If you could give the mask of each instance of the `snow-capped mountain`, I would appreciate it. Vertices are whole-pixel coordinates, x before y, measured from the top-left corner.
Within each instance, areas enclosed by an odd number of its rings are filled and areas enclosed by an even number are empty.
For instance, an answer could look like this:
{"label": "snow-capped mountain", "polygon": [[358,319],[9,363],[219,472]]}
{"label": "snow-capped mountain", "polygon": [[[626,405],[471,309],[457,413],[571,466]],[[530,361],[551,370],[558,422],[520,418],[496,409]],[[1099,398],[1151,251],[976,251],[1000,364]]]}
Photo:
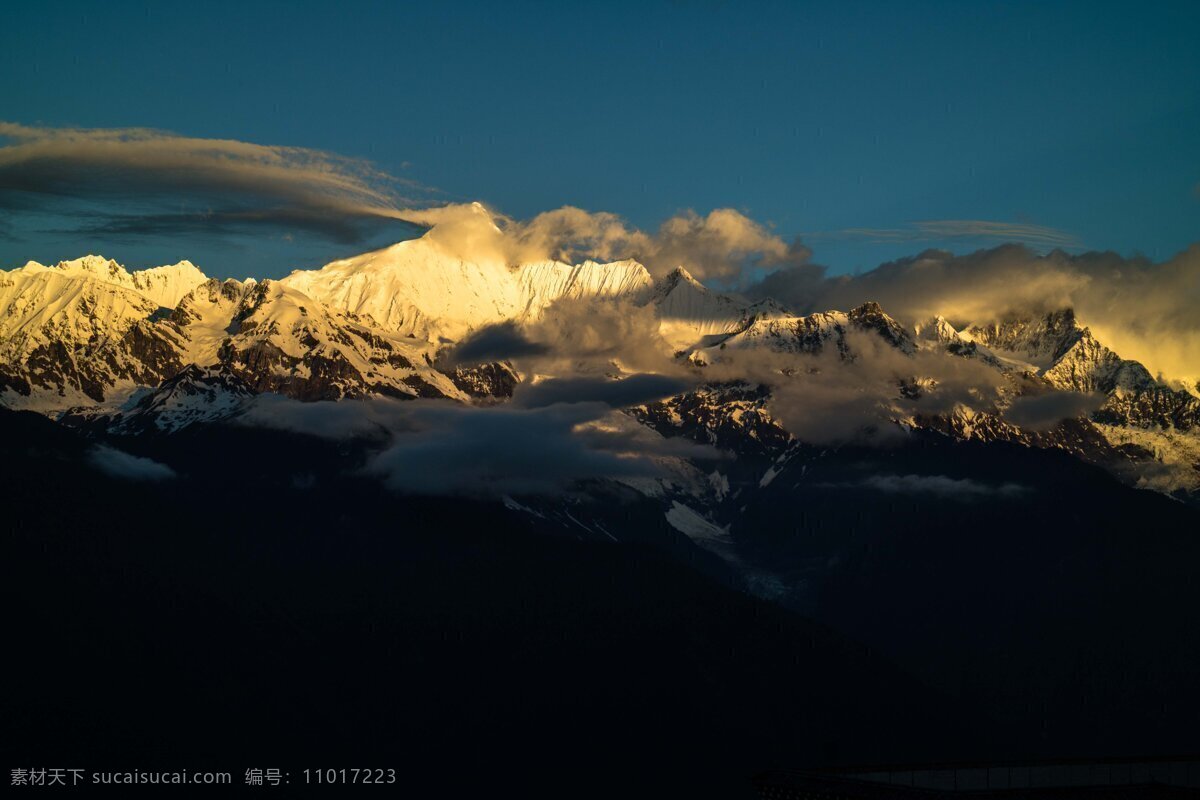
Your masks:
{"label": "snow-capped mountain", "polygon": [[330,308],[362,317],[380,328],[406,336],[436,341],[453,341],[482,326],[506,320],[536,318],[548,305],[561,298],[637,297],[649,289],[652,279],[643,266],[630,260],[604,264],[589,261],[576,266],[548,260],[511,267],[498,260],[469,261],[447,254],[432,240],[422,237],[349,259],[334,262],[318,270],[295,271],[279,283],[324,303]]}
{"label": "snow-capped mountain", "polygon": [[972,326],[962,333],[964,337],[986,347],[1008,364],[1037,374],[1057,389],[1086,393],[1096,392],[1108,396],[1099,416],[1107,422],[1145,427],[1154,426],[1190,430],[1200,424],[1200,400],[1188,392],[1174,389],[1156,380],[1142,364],[1122,358],[1097,340],[1088,328],[1078,323],[1072,310],[1065,309],[1037,319],[1010,319],[984,326]]}
{"label": "snow-capped mountain", "polygon": [[179,375],[187,366],[220,371],[256,392],[270,391],[306,400],[383,395],[403,397],[431,396],[467,399],[450,378],[429,366],[430,346],[399,333],[370,326],[356,316],[338,312],[280,282],[207,279],[190,265],[181,270],[191,286],[172,309],[163,308],[154,298],[169,298],[161,267],[149,279],[98,259],[81,259],[88,269],[25,268],[0,276],[0,300],[3,317],[0,370],[5,405],[55,413],[70,410],[103,414],[135,407],[142,394]]}
{"label": "snow-capped mountain", "polygon": [[[668,358],[701,385],[694,391],[630,410],[633,416],[666,436],[682,436],[774,463],[797,441],[777,418],[776,396],[793,376],[833,375],[839,362],[879,378],[873,408],[883,409],[882,424],[937,432],[959,439],[999,440],[1067,450],[1155,488],[1198,491],[1200,399],[1159,382],[1139,363],[1123,359],[1096,339],[1069,308],[1033,317],[1010,316],[957,328],[941,316],[908,327],[875,303],[799,316],[770,300],[756,301],[709,289],[681,267],[656,280],[637,261],[567,263],[542,261],[511,265],[495,259],[464,260],[426,236],[277,280],[211,280],[188,262],[134,272],[97,256],[0,272],[0,386],[2,403],[122,430],[176,430],[198,422],[235,416],[258,393],[280,394],[303,401],[366,398],[440,398],[463,404],[504,402],[524,377],[508,362],[441,365],[444,348],[496,323],[535,326],[555,305],[570,302],[566,323],[592,304],[615,302],[653,312]],[[1061,392],[1100,397],[1092,411],[1045,427],[1026,425],[1009,411],[1020,400]],[[953,387],[947,382],[968,361],[979,386]],[[1129,464],[1158,465],[1153,481]],[[893,354],[878,366],[879,351]]]}
{"label": "snow-capped mountain", "polygon": [[720,360],[721,351],[765,349],[780,353],[817,354],[831,348],[844,357],[852,357],[852,346],[847,337],[853,332],[866,333],[879,336],[888,344],[906,354],[911,354],[916,348],[911,333],[874,303],[866,303],[847,312],[836,311],[822,312],[802,317],[793,316],[774,309],[754,314],[743,326],[711,345],[705,352],[707,361]]}
{"label": "snow-capped mountain", "polygon": [[45,399],[45,407],[56,408],[103,401],[115,392],[158,383],[182,367],[172,333],[160,325],[164,303],[173,306],[205,278],[189,262],[130,273],[115,263],[93,255],[48,267],[32,261],[16,271],[0,272],[0,385],[12,404],[26,397],[33,405]]}
{"label": "snow-capped mountain", "polygon": [[196,286],[206,280],[206,276],[190,261],[184,260],[172,265],[161,266],[130,272],[114,261],[94,254],[70,261],[63,261],[48,267],[31,260],[18,272],[31,275],[47,272],[72,277],[89,278],[130,289],[163,307],[173,307]]}
{"label": "snow-capped mountain", "polygon": [[653,290],[652,298],[660,321],[660,330],[665,340],[677,350],[718,342],[737,332],[742,331],[758,317],[785,312],[772,301],[752,303],[738,297],[710,290],[698,281],[681,265],[667,275]]}

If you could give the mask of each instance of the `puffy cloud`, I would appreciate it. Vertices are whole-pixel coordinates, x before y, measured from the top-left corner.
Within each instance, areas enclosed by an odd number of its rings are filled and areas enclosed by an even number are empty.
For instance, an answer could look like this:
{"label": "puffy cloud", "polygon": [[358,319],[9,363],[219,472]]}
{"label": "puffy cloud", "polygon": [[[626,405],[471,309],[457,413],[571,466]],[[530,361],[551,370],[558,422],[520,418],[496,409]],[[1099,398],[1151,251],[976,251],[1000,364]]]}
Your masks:
{"label": "puffy cloud", "polygon": [[435,244],[449,254],[467,261],[512,263],[520,260],[511,234],[505,231],[515,223],[498,212],[487,208],[483,204],[476,202],[427,208],[406,208],[399,213],[402,219],[427,229],[423,238]]}
{"label": "puffy cloud", "polygon": [[690,210],[668,219],[652,234],[629,226],[617,215],[605,212],[590,212],[569,206],[539,214],[528,221],[519,221],[474,203],[402,211],[402,218],[430,227],[429,238],[456,256],[476,260],[490,259],[511,263],[555,259],[574,263],[587,259],[605,261],[636,259],[656,275],[663,275],[682,264],[697,278],[730,282],[753,268],[776,268],[804,264],[812,254],[799,240],[788,242],[735,209],[717,209],[703,216]]}
{"label": "puffy cloud", "polygon": [[799,313],[854,306],[869,299],[879,302],[889,313],[910,324],[940,314],[960,327],[968,323],[984,324],[1012,315],[1026,316],[1072,306],[1082,324],[1089,326],[1098,339],[1124,357],[1140,361],[1152,371],[1173,379],[1200,376],[1200,255],[1199,244],[1159,264],[1142,257],[1125,258],[1113,253],[1068,254],[1056,250],[1042,256],[1022,245],[1006,245],[961,256],[938,250],[888,263],[860,276],[827,276],[821,268],[808,264],[776,271],[749,291],[756,296],[773,296]]}
{"label": "puffy cloud", "polygon": [[551,304],[543,313],[542,317],[527,327],[527,335],[535,342],[543,344],[549,351],[544,357],[533,360],[531,366],[542,372],[559,375],[582,372],[610,372],[614,364],[628,371],[667,373],[677,372],[681,367],[672,359],[670,348],[660,334],[659,320],[652,306],[625,299],[598,301],[563,297]]}
{"label": "puffy cloud", "polygon": [[122,480],[158,482],[175,478],[177,474],[168,466],[148,458],[132,455],[106,445],[98,445],[89,452],[88,458],[91,465],[108,476]]}
{"label": "puffy cloud", "polygon": [[552,258],[570,262],[577,262],[588,258],[603,261],[635,258],[650,268],[644,256],[653,250],[652,237],[638,230],[629,227],[618,215],[606,212],[590,212],[574,207],[567,206],[542,213],[527,222],[511,224],[509,228],[514,241],[514,254],[518,260],[532,260]]}
{"label": "puffy cloud", "polygon": [[671,349],[659,332],[659,322],[653,307],[624,298],[614,299],[584,299],[565,297],[557,300],[544,310],[540,318],[521,324],[509,321],[482,327],[454,346],[439,353],[438,364],[445,366],[477,364],[489,361],[512,361],[522,373],[554,375],[560,377],[575,375],[606,375],[621,371],[680,375],[685,368],[672,358]]}
{"label": "puffy cloud", "polygon": [[807,262],[812,253],[798,240],[788,242],[733,209],[717,209],[703,217],[691,212],[671,218],[662,224],[653,240],[653,248],[640,259],[654,272],[665,273],[682,264],[697,278],[727,281],[740,277],[749,267],[765,267],[796,266]]}
{"label": "puffy cloud", "polygon": [[[304,230],[342,242],[358,242],[382,224],[402,224],[394,188],[402,183],[363,162],[312,149],[260,145],[232,140],[194,138],[148,129],[81,129],[34,127],[0,121],[0,138],[9,142],[0,148],[0,206],[15,210],[71,210],[73,216],[87,218],[80,232],[96,235],[171,235],[183,232],[214,232],[269,228]],[[81,200],[104,202],[104,211],[82,210],[68,204]]]}

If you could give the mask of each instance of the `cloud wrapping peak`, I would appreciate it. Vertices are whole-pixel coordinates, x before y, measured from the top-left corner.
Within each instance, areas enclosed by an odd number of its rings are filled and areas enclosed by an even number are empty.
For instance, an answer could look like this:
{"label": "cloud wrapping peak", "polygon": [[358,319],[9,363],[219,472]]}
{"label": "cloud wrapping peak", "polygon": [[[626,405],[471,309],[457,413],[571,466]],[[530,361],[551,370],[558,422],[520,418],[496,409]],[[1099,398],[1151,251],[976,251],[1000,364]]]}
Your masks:
{"label": "cloud wrapping peak", "polygon": [[960,328],[967,324],[985,324],[1013,316],[1026,317],[1070,307],[1099,340],[1124,357],[1140,361],[1152,371],[1171,379],[1200,376],[1200,264],[1200,245],[1195,245],[1166,261],[1157,264],[1143,257],[1125,258],[1113,253],[1068,254],[1057,250],[1043,256],[1022,245],[1009,244],[960,256],[936,249],[888,263],[859,276],[828,276],[823,268],[812,264],[778,270],[748,291],[755,296],[772,296],[799,313],[852,307],[870,299],[878,302],[891,314],[910,325],[940,314]]}

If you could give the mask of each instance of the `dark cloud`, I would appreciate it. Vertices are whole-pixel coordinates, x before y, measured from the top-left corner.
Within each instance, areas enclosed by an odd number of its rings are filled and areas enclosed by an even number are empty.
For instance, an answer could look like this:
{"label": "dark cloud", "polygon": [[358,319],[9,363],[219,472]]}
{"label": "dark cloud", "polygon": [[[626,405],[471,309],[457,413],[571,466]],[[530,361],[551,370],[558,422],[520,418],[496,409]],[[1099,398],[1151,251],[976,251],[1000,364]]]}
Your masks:
{"label": "dark cloud", "polygon": [[120,240],[135,240],[144,237],[170,237],[200,234],[243,234],[265,229],[275,229],[288,232],[304,232],[341,244],[353,245],[363,241],[378,232],[380,224],[396,226],[398,238],[420,232],[417,226],[401,221],[382,221],[377,218],[350,215],[340,216],[314,210],[281,208],[228,208],[171,214],[148,213],[143,215],[82,213],[73,216],[84,221],[75,229],[46,232]]}
{"label": "dark cloud", "polygon": [[472,333],[452,348],[440,355],[439,361],[449,367],[515,359],[548,354],[551,348],[547,344],[531,341],[515,322],[508,321],[484,327]]}
{"label": "dark cloud", "polygon": [[626,455],[590,446],[588,441],[574,434],[576,427],[597,420],[609,412],[609,407],[598,403],[531,409],[504,407],[481,408],[422,405],[411,412],[418,431],[396,437],[392,445],[379,454],[367,467],[367,472],[381,478],[390,488],[405,493],[498,496],[508,494],[551,494],[566,491],[574,483],[584,479],[646,477],[661,474],[657,466],[643,455]]}
{"label": "dark cloud", "polygon": [[712,461],[730,458],[731,454],[706,445],[702,445],[681,437],[665,438],[626,414],[611,414],[596,422],[578,427],[574,431],[575,435],[593,449],[633,455],[680,458],[704,461]]}
{"label": "dark cloud", "polygon": [[1010,422],[1022,428],[1036,431],[1052,429],[1064,420],[1089,415],[1101,407],[1106,399],[1103,394],[1087,394],[1063,391],[1017,397],[1003,413],[1003,417]]}
{"label": "dark cloud", "polygon": [[99,445],[90,450],[88,458],[90,464],[108,476],[123,480],[156,482],[176,478],[176,473],[168,466],[147,458],[132,455],[105,445]]}
{"label": "dark cloud", "polygon": [[682,458],[715,459],[724,455],[709,447],[665,438],[594,398],[587,402],[558,403],[537,407],[499,406],[477,407],[432,400],[400,401],[380,398],[334,402],[304,403],[280,397],[258,397],[240,423],[340,439],[347,437],[374,438],[381,447],[369,460],[364,471],[400,493],[499,497],[508,494],[555,494],[568,491],[583,480],[662,477],[670,473],[661,460]]}
{"label": "dark cloud", "polygon": [[549,379],[519,385],[513,397],[513,405],[524,408],[538,408],[561,403],[601,403],[610,408],[625,408],[658,400],[682,393],[692,387],[693,383],[674,377],[650,374],[638,374],[617,380],[600,377],[580,377]]}
{"label": "dark cloud", "polygon": [[237,418],[239,424],[298,432],[332,439],[386,437],[396,431],[413,430],[408,415],[408,403],[382,398],[359,401],[334,401],[300,402],[280,395],[263,394],[256,397],[245,412]]}
{"label": "dark cloud", "polygon": [[821,484],[822,488],[845,489],[863,488],[893,494],[930,494],[949,499],[968,500],[989,497],[1017,498],[1027,493],[1029,488],[1013,483],[987,484],[969,479],[952,478],[944,475],[875,475],[856,482],[828,484]]}
{"label": "dark cloud", "polygon": [[0,122],[0,138],[8,141],[0,150],[0,206],[15,210],[84,215],[87,220],[77,232],[87,235],[166,236],[196,232],[215,233],[273,229],[300,230],[345,243],[358,242],[385,225],[404,224],[397,203],[413,201],[397,195],[401,186],[411,192],[424,191],[376,170],[369,163],[305,148],[258,145],[231,140],[200,139],[147,129],[67,129],[43,128]]}

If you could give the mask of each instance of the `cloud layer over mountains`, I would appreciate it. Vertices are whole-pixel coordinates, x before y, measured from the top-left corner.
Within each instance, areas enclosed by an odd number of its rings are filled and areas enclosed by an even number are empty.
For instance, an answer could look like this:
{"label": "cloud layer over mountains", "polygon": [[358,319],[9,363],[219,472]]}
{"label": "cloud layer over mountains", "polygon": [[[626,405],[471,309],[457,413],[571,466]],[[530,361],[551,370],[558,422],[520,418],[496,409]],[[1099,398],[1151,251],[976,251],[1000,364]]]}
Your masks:
{"label": "cloud layer over mountains", "polygon": [[496,406],[468,406],[440,401],[406,402],[377,398],[356,402],[300,402],[273,395],[258,396],[240,423],[331,438],[372,437],[382,442],[363,467],[363,473],[377,478],[395,490],[409,493],[485,496],[559,493],[582,479],[662,477],[665,473],[659,457],[719,460],[724,453],[681,439],[667,439],[614,410],[622,406],[660,399],[685,388],[680,382],[654,375],[635,375],[616,381],[582,378],[550,380],[520,388],[512,404]]}

